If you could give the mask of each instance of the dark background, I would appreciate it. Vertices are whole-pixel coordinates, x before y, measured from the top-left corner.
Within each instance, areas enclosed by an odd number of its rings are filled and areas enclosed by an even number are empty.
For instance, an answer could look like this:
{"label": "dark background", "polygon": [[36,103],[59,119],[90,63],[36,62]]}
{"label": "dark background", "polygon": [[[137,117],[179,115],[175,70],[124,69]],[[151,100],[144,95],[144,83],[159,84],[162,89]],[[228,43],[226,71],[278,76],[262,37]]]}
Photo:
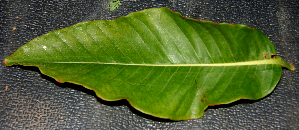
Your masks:
{"label": "dark background", "polygon": [[0,63],[1,82],[0,87],[0,129],[299,129],[299,72],[298,57],[299,51],[298,47],[299,41],[299,1],[271,0],[262,2],[255,0],[249,1],[232,0],[234,1],[216,0],[212,1],[208,0],[151,0],[144,1],[136,0],[121,0],[122,4],[119,8],[112,12],[107,8],[110,0],[81,1],[63,1],[63,2],[43,0],[25,1],[1,1],[1,25],[0,46],[1,60],[10,55],[20,47],[34,38],[54,30],[70,26],[80,22],[103,19],[106,20],[112,20],[136,11],[154,7],[168,7],[174,11],[179,12],[184,16],[202,20],[208,20],[220,23],[225,22],[238,24],[242,24],[259,29],[267,35],[273,43],[279,55],[288,62],[293,62],[297,70],[293,72],[283,68],[282,77],[276,88],[269,96],[257,101],[241,100],[228,105],[224,105],[213,107],[209,107],[202,118],[184,121],[175,122],[146,115],[132,108],[125,100],[112,102],[103,101],[96,96],[94,92],[77,85],[67,83],[59,84],[53,79],[41,74],[37,68],[33,67],[25,67],[19,66],[7,67],[2,63]]}

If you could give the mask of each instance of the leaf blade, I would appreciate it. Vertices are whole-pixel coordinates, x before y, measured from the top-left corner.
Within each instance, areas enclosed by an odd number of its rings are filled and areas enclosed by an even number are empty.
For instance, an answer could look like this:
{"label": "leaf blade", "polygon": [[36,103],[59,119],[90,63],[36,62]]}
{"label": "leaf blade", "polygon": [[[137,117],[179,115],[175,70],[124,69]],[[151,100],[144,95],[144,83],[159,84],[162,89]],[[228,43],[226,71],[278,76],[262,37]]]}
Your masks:
{"label": "leaf blade", "polygon": [[39,67],[42,73],[61,81],[79,84],[95,91],[100,98],[111,101],[123,99],[127,99],[133,107],[145,113],[164,118],[169,118],[175,120],[182,120],[201,117],[208,105],[228,103],[241,99],[259,99],[271,93],[278,82],[281,75],[281,65],[293,70],[293,66],[280,58],[270,56],[277,54],[270,40],[259,30],[242,25],[218,24],[207,21],[198,21],[182,17],[166,8],[159,8],[133,13],[112,21],[97,20],[80,23],[70,27],[54,31],[33,40],[19,49],[11,56],[6,58],[4,62],[8,66],[16,64]]}

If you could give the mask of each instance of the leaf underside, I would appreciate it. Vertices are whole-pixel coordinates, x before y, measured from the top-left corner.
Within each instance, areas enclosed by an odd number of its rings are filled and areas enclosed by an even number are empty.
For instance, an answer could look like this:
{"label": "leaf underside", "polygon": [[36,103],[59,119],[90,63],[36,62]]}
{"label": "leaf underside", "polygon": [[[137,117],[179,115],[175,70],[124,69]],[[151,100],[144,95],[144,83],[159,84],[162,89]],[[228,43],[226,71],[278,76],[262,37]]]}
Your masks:
{"label": "leaf underside", "polygon": [[70,27],[54,31],[34,39],[20,48],[12,55],[6,58],[4,62],[8,66],[14,65],[37,66],[43,74],[50,76],[61,82],[69,82],[82,85],[87,88],[94,90],[99,97],[105,100],[112,101],[123,99],[127,99],[133,107],[143,112],[157,117],[175,120],[183,120],[201,117],[208,105],[230,103],[239,99],[260,99],[272,92],[280,78],[283,66],[293,70],[293,66],[287,63],[278,56],[273,56],[277,53],[272,43],[263,33],[256,29],[239,24],[234,25],[225,23],[219,24],[208,21],[199,21],[188,18],[184,18],[178,13],[173,12],[167,8],[154,8],[138,12],[132,13],[127,16],[110,21],[102,20],[83,22]]}

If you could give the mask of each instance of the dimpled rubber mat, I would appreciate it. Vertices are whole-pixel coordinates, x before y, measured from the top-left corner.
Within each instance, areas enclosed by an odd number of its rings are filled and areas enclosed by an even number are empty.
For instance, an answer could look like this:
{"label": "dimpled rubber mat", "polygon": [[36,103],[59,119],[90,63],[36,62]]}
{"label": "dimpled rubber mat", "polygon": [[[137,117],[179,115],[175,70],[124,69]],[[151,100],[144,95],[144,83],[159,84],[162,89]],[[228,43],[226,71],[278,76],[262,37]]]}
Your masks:
{"label": "dimpled rubber mat", "polygon": [[269,95],[262,99],[257,101],[245,100],[240,100],[231,104],[209,107],[205,112],[204,116],[198,119],[174,122],[174,121],[157,118],[142,113],[132,108],[126,100],[110,102],[102,100],[96,96],[94,92],[83,87],[68,83],[58,83],[53,79],[41,74],[37,68],[19,66],[7,67],[1,62],[0,67],[1,76],[0,95],[0,129],[299,129],[299,72],[298,57],[299,51],[298,47],[299,43],[299,1],[253,1],[249,2],[236,0],[231,1],[217,0],[213,1],[203,0],[164,0],[166,1],[152,0],[143,1],[135,0],[121,0],[122,5],[117,9],[111,12],[108,7],[110,0],[103,0],[87,1],[83,0],[73,1],[41,1],[37,0],[27,1],[9,1],[5,0],[1,2],[1,27],[0,44],[1,60],[10,55],[20,47],[31,40],[48,32],[73,25],[79,22],[94,20],[112,20],[121,16],[125,16],[129,13],[155,7],[167,7],[182,14],[182,16],[189,17],[201,20],[207,20],[219,23],[227,23],[242,24],[259,29],[268,36],[273,43],[279,55],[288,62],[293,62],[297,69],[294,71],[290,71],[284,68],[281,79],[273,92]]}

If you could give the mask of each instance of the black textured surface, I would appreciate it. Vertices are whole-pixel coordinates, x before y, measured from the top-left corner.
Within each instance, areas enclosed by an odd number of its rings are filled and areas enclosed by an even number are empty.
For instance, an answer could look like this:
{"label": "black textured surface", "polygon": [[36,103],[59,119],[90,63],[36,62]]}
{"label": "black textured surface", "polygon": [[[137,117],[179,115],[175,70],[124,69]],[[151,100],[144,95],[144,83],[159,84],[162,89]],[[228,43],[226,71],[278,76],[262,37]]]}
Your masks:
{"label": "black textured surface", "polygon": [[289,62],[293,62],[297,70],[292,72],[283,68],[282,78],[273,93],[266,97],[258,101],[241,100],[231,104],[213,107],[209,107],[202,118],[185,121],[176,122],[152,117],[141,113],[132,108],[126,101],[107,102],[97,98],[93,91],[88,90],[81,86],[66,83],[62,84],[56,83],[56,81],[40,73],[37,68],[17,66],[7,67],[1,62],[0,67],[1,80],[0,91],[0,129],[299,129],[299,87],[298,58],[299,50],[298,46],[299,40],[299,2],[295,0],[286,2],[282,0],[270,1],[253,1],[249,2],[236,0],[231,1],[217,0],[213,1],[203,0],[167,0],[163,1],[155,0],[150,1],[128,0],[122,0],[122,5],[111,13],[108,8],[109,0],[86,1],[82,0],[78,1],[65,1],[61,2],[42,0],[44,1],[33,0],[31,1],[1,1],[1,25],[0,46],[1,60],[10,55],[17,49],[34,38],[54,30],[70,26],[80,22],[101,19],[111,20],[128,14],[128,13],[154,7],[168,7],[173,10],[180,13],[184,16],[202,20],[208,20],[220,23],[224,22],[244,24],[248,26],[258,28],[268,36],[276,48],[279,55]]}

